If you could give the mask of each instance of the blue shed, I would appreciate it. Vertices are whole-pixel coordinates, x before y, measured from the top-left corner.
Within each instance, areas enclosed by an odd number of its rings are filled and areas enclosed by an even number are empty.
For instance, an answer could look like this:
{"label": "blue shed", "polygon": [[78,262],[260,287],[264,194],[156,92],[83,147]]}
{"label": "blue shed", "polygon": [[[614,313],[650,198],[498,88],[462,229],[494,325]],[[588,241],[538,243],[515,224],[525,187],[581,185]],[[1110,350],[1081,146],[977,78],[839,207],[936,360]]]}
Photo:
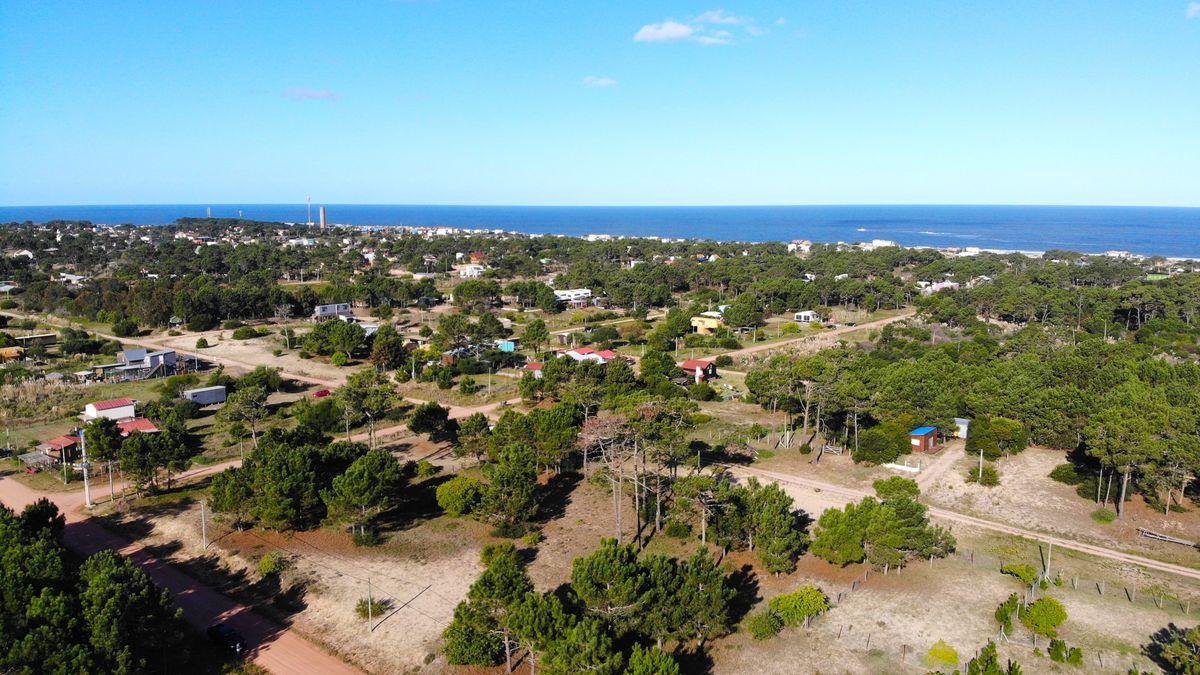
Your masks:
{"label": "blue shed", "polygon": [[915,429],[910,432],[910,436],[911,448],[913,452],[917,452],[928,453],[935,452],[938,446],[937,441],[937,435],[938,431],[936,427],[928,426],[924,426]]}

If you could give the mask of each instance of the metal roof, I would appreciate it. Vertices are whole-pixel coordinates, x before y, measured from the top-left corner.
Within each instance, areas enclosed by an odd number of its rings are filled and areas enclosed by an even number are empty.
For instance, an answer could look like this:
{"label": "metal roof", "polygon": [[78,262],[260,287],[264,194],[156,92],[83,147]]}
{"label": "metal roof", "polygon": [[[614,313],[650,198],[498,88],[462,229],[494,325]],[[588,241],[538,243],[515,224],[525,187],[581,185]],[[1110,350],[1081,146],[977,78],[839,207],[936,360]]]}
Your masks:
{"label": "metal roof", "polygon": [[936,432],[938,428],[931,426],[925,426],[914,429],[909,435],[926,435],[932,432]]}

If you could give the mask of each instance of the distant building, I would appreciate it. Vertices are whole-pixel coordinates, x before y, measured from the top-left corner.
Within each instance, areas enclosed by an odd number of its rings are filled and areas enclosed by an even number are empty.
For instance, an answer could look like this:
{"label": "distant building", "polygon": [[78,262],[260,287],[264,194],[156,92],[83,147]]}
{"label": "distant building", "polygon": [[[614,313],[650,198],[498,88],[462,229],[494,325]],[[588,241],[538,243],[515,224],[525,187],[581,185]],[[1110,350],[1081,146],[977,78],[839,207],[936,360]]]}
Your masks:
{"label": "distant building", "polygon": [[714,362],[708,360],[698,359],[689,359],[678,364],[680,368],[687,372],[689,377],[694,379],[695,383],[703,382],[709,379],[717,377],[717,368]]}
{"label": "distant building", "polygon": [[350,303],[335,303],[331,304],[319,305],[314,306],[312,317],[313,320],[318,321],[346,316],[352,316],[351,306]]}
{"label": "distant building", "polygon": [[577,288],[579,289],[555,290],[554,292],[556,299],[573,307],[586,306],[592,297],[592,290],[585,288]]}
{"label": "distant building", "polygon": [[128,398],[119,398],[88,403],[83,412],[83,417],[88,420],[106,418],[120,421],[135,418],[136,401]]}
{"label": "distant building", "polygon": [[480,278],[486,269],[483,265],[477,264],[467,264],[459,267],[458,269],[460,278],[471,279]]}
{"label": "distant building", "polygon": [[541,362],[528,362],[525,366],[525,370],[532,373],[535,379],[540,379],[544,376],[543,369],[544,364]]}
{"label": "distant building", "polygon": [[960,284],[952,281],[940,281],[928,285],[921,289],[921,293],[925,295],[930,295],[945,290],[956,290],[960,288]]}
{"label": "distant building", "polygon": [[68,462],[73,461],[77,454],[77,450],[79,446],[79,437],[70,435],[64,435],[45,441],[37,446],[37,450],[44,455],[52,460],[60,463],[64,461]]}
{"label": "distant building", "polygon": [[716,313],[705,313],[697,316],[691,317],[690,324],[694,332],[703,335],[710,335],[714,333],[723,326],[723,320],[719,316],[710,316]]}
{"label": "distant building", "polygon": [[182,392],[183,398],[203,406],[216,404],[225,402],[227,397],[227,391],[225,386],[213,386],[186,390]]}
{"label": "distant building", "polygon": [[496,349],[502,352],[511,353],[516,352],[519,348],[520,341],[519,338],[507,338],[505,339],[499,339],[495,341],[495,345]]}
{"label": "distant building", "polygon": [[911,452],[931,453],[936,451],[938,447],[937,428],[930,426],[926,426],[917,428],[910,432]]}
{"label": "distant building", "polygon": [[810,310],[803,310],[798,312],[794,313],[794,321],[801,323],[815,323],[821,321],[820,317],[816,311]]}
{"label": "distant building", "polygon": [[134,432],[147,433],[158,433],[160,431],[152,421],[146,418],[134,418],[134,419],[118,422],[117,426],[121,436],[126,437]]}
{"label": "distant building", "polygon": [[966,418],[954,418],[954,422],[956,427],[954,435],[958,438],[963,439],[968,438],[969,428],[971,420]]}

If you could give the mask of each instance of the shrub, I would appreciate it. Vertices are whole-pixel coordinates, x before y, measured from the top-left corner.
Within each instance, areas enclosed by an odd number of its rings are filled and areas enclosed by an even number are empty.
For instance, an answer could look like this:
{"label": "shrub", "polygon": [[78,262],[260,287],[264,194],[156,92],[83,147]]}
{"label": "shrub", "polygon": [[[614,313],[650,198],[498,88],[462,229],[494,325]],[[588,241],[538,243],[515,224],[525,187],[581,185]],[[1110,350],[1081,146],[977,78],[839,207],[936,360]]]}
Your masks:
{"label": "shrub", "polygon": [[1080,647],[1071,647],[1068,652],[1067,657],[1067,663],[1080,668],[1083,664],[1083,653]]}
{"label": "shrub", "polygon": [[123,319],[113,323],[112,328],[113,334],[119,337],[128,337],[135,336],[138,332],[138,325],[136,321],[129,319]]}
{"label": "shrub", "polygon": [[535,546],[541,543],[544,539],[543,534],[539,531],[535,530],[528,533],[522,538],[523,543],[529,546]]}
{"label": "shrub", "polygon": [[1006,634],[1011,634],[1013,629],[1011,618],[1013,613],[1016,611],[1020,603],[1020,599],[1017,593],[1013,593],[1002,603],[997,608],[994,615],[996,620],[1003,628]]}
{"label": "shrub", "polygon": [[828,600],[822,591],[813,585],[802,586],[792,593],[776,596],[769,601],[769,607],[771,612],[779,617],[784,624],[791,627],[795,627],[803,624],[805,620],[829,609]]}
{"label": "shrub", "polygon": [[245,323],[239,320],[235,319],[231,319],[224,321],[221,325],[224,330],[234,330],[239,329],[245,326]]}
{"label": "shrub", "polygon": [[415,470],[416,476],[421,479],[425,479],[436,475],[441,469],[427,460],[423,459],[416,463]]}
{"label": "shrub", "polygon": [[1074,486],[1083,483],[1086,478],[1073,463],[1065,463],[1056,466],[1050,473],[1049,477],[1055,481]]}
{"label": "shrub", "polygon": [[195,346],[196,349],[204,349],[209,347],[209,344],[206,338],[202,337],[197,339]]}
{"label": "shrub", "polygon": [[879,499],[885,502],[900,498],[907,498],[915,500],[920,495],[920,489],[916,481],[900,476],[895,476],[874,481],[873,487]]}
{"label": "shrub", "polygon": [[464,376],[461,381],[459,387],[460,392],[465,395],[472,395],[478,392],[480,388],[475,379],[469,376]]}
{"label": "shrub", "polygon": [[1019,579],[1026,585],[1031,585],[1035,583],[1039,576],[1037,570],[1030,565],[1018,563],[1003,565],[1001,568],[1001,573],[1013,576]]}
{"label": "shrub", "polygon": [[943,640],[940,640],[934,644],[923,658],[925,665],[931,668],[955,667],[958,663],[959,659],[957,651]]}
{"label": "shrub", "polygon": [[257,565],[257,569],[260,575],[265,576],[276,575],[283,571],[286,567],[287,562],[283,557],[276,553],[267,553],[260,558]]}
{"label": "shrub", "polygon": [[310,359],[312,355],[311,353],[305,350],[300,350],[298,353],[298,357],[305,360]]}
{"label": "shrub", "polygon": [[748,616],[745,622],[745,626],[748,631],[755,640],[766,640],[778,634],[783,629],[783,621],[776,615],[767,609]]}
{"label": "shrub", "polygon": [[666,524],[665,531],[666,535],[672,537],[682,539],[688,539],[691,535],[691,526],[684,522],[677,520],[669,520]]}
{"label": "shrub", "polygon": [[183,334],[179,331],[174,329],[169,329],[168,331],[168,335],[173,337],[177,337],[182,335]]}
{"label": "shrub", "polygon": [[258,337],[257,331],[253,327],[243,326],[234,330],[231,337],[236,340],[243,340],[252,339]]}
{"label": "shrub", "polygon": [[705,382],[702,382],[691,385],[688,390],[689,397],[698,401],[710,401],[716,398],[716,392],[712,386]]}
{"label": "shrub", "polygon": [[854,461],[876,464],[883,464],[895,461],[903,452],[907,452],[909,448],[907,437],[902,434],[896,434],[893,430],[883,429],[881,425],[864,430],[860,433],[858,450],[852,454]]}
{"label": "shrub", "polygon": [[1068,618],[1064,607],[1058,600],[1048,597],[1043,597],[1019,611],[1019,618],[1024,625],[1034,633],[1049,637],[1055,637],[1057,628]]}
{"label": "shrub", "polygon": [[965,479],[967,483],[977,483],[986,487],[994,487],[999,485],[999,474],[996,468],[991,464],[985,464],[981,472],[976,468],[969,469],[966,474]]}
{"label": "shrub", "polygon": [[0,301],[0,309],[13,309],[17,307],[17,302],[14,300],[6,298],[6,299]]}
{"label": "shrub", "polygon": [[734,361],[732,357],[726,354],[722,354],[714,358],[713,363],[719,368],[725,368],[733,365]]}
{"label": "shrub", "polygon": [[369,617],[376,618],[380,617],[387,608],[386,602],[376,599],[361,598],[357,603],[355,609],[356,613],[361,619],[365,620]]}
{"label": "shrub", "polygon": [[349,359],[348,355],[344,352],[339,351],[333,353],[330,359],[332,365],[340,367],[344,366],[348,363]]}
{"label": "shrub", "polygon": [[283,350],[278,348],[277,348],[272,351],[273,356],[278,357],[279,357],[283,354]]}
{"label": "shrub", "polygon": [[479,502],[482,496],[482,483],[475,478],[464,476],[457,476],[438,486],[436,490],[436,499],[438,504],[448,515],[456,517],[469,513]]}
{"label": "shrub", "polygon": [[1100,508],[1091,512],[1091,517],[1095,522],[1103,524],[1109,524],[1115,521],[1117,516],[1112,510],[1105,508]]}
{"label": "shrub", "polygon": [[1051,639],[1047,653],[1049,657],[1052,661],[1061,663],[1066,661],[1067,654],[1067,649],[1066,644],[1064,641],[1057,639]]}
{"label": "shrub", "polygon": [[807,455],[812,454],[813,449],[810,443],[805,443],[800,446],[799,451],[801,455]]}

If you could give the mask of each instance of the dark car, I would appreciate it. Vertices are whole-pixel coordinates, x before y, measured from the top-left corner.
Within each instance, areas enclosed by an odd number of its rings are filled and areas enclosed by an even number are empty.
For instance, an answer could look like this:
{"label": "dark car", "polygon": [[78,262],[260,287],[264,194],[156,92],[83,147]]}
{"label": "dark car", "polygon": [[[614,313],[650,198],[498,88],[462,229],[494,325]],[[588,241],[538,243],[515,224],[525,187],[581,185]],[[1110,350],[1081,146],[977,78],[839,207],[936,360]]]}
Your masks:
{"label": "dark car", "polygon": [[313,397],[320,398],[329,396],[332,392],[328,389],[321,389],[313,393]]}
{"label": "dark car", "polygon": [[224,646],[232,651],[239,656],[243,655],[246,649],[245,640],[239,632],[223,623],[219,623],[209,627],[206,634],[215,642]]}

